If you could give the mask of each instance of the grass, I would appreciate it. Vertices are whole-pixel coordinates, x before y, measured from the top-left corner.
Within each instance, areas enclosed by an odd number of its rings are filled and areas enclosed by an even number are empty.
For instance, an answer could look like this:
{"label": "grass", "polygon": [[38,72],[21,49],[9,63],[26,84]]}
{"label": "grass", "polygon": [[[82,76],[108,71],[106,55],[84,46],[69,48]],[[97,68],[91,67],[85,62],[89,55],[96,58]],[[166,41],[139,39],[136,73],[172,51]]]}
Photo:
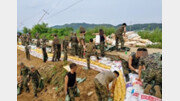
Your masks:
{"label": "grass", "polygon": [[138,34],[142,37],[140,38],[147,39],[148,39],[154,43],[157,42],[158,44],[149,45],[146,47],[153,48],[158,48],[162,49],[162,30],[158,28],[156,28],[156,29],[152,31],[148,30],[143,30],[138,32]]}

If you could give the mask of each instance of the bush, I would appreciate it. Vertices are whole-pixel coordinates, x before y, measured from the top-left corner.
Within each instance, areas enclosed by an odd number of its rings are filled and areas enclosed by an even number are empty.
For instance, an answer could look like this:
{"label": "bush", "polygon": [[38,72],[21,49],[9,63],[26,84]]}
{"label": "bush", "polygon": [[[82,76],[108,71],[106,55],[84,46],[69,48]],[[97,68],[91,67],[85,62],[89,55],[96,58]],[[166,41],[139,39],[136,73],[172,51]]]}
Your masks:
{"label": "bush", "polygon": [[152,31],[148,30],[139,31],[138,34],[142,37],[140,38],[147,39],[148,39],[153,42],[158,42],[162,43],[162,30],[158,28],[156,28],[156,29]]}

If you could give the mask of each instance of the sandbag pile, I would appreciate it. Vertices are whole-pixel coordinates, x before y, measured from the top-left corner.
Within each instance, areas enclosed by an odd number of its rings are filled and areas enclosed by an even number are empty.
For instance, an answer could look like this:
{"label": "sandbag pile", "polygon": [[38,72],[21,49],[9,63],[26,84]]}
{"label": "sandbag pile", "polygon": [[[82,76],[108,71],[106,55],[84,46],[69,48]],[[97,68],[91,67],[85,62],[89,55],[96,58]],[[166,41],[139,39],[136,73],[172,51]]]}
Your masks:
{"label": "sandbag pile", "polygon": [[[130,47],[131,47],[134,46],[132,47],[138,46],[145,47],[145,46],[153,44],[150,40],[146,39],[142,39],[137,33],[133,31],[128,31],[130,32],[126,32],[126,34],[124,38],[125,42],[125,46]],[[106,37],[107,43],[108,44],[115,46],[116,40],[115,39],[115,35],[113,32],[112,34]],[[96,35],[96,37],[94,39],[95,43],[98,44],[99,44],[99,40],[100,40],[98,36],[100,35]],[[121,43],[118,44],[121,45]]]}

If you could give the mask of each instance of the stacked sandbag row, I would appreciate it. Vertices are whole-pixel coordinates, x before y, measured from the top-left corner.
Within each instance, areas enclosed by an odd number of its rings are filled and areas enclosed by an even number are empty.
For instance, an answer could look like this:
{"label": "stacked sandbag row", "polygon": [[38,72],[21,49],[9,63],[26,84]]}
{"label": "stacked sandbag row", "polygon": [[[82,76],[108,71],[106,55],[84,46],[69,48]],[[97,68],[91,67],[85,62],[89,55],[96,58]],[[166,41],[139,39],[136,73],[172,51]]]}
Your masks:
{"label": "stacked sandbag row", "polygon": [[[130,32],[127,32],[124,38],[125,42],[125,46],[133,47],[132,46],[134,47],[137,46],[145,47],[145,46],[153,44],[150,40],[146,39],[142,39],[137,33],[133,31],[128,31]],[[112,34],[106,37],[107,43],[108,44],[115,46],[116,40],[115,39],[115,35],[113,32]],[[95,43],[98,44],[99,42],[99,35],[95,35],[97,36],[94,38]],[[121,45],[121,43],[118,44]]]}

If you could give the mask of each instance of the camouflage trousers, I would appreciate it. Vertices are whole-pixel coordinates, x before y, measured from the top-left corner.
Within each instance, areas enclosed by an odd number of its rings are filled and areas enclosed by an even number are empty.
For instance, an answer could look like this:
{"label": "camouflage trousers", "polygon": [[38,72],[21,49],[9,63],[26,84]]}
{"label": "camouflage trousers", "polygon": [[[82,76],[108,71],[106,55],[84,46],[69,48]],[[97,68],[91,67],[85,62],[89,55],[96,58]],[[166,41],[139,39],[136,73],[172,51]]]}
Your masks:
{"label": "camouflage trousers", "polygon": [[57,53],[58,53],[56,48],[53,52],[52,62],[53,61],[57,61]]}
{"label": "camouflage trousers", "polygon": [[92,52],[90,53],[86,52],[87,65],[88,69],[90,69],[90,57],[94,55],[95,55],[97,59],[99,58],[97,52]]}
{"label": "camouflage trousers", "polygon": [[73,56],[78,55],[78,44],[76,43],[72,43],[72,54]]}
{"label": "camouflage trousers", "polygon": [[152,86],[152,87],[156,85],[159,85],[161,90],[162,90],[162,69],[160,68],[152,68],[150,69],[142,70],[141,76],[142,74],[141,78],[143,79],[143,87],[145,88],[147,84],[153,85]]}
{"label": "camouflage trousers", "polygon": [[28,51],[26,51],[26,59],[30,60],[30,52]]}
{"label": "camouflage trousers", "polygon": [[40,47],[40,41],[38,39],[36,46],[36,47]]}
{"label": "camouflage trousers", "polygon": [[61,45],[59,43],[57,46],[57,60],[59,61],[61,57]]}
{"label": "camouflage trousers", "polygon": [[96,93],[98,98],[98,101],[108,101],[108,91],[106,87],[104,86],[95,78],[94,80],[95,88]]}
{"label": "camouflage trousers", "polygon": [[75,97],[79,97],[80,96],[77,91],[77,86],[73,87],[68,87],[68,94],[70,98],[70,101],[75,101]]}
{"label": "camouflage trousers", "polygon": [[79,45],[78,50],[78,54],[79,58],[83,58],[84,48],[83,50],[83,45]]}
{"label": "camouflage trousers", "polygon": [[102,57],[106,56],[105,55],[105,49],[104,51],[105,46],[105,42],[100,42],[100,52]]}
{"label": "camouflage trousers", "polygon": [[67,61],[68,55],[67,56],[68,50],[66,49],[64,49],[64,57],[63,61]]}
{"label": "camouflage trousers", "polygon": [[39,80],[33,80],[32,82],[34,94],[35,96],[37,93],[37,92],[39,84]]}
{"label": "camouflage trousers", "polygon": [[124,40],[122,36],[116,36],[116,51],[118,48],[119,42],[120,40],[121,46],[122,49],[124,46]]}
{"label": "camouflage trousers", "polygon": [[26,90],[29,90],[28,84],[29,80],[30,79],[25,76],[23,76],[22,81],[20,85],[20,89],[22,90],[24,85],[25,89],[26,87]]}
{"label": "camouflage trousers", "polygon": [[48,60],[48,56],[46,52],[43,52],[43,62],[46,62]]}

